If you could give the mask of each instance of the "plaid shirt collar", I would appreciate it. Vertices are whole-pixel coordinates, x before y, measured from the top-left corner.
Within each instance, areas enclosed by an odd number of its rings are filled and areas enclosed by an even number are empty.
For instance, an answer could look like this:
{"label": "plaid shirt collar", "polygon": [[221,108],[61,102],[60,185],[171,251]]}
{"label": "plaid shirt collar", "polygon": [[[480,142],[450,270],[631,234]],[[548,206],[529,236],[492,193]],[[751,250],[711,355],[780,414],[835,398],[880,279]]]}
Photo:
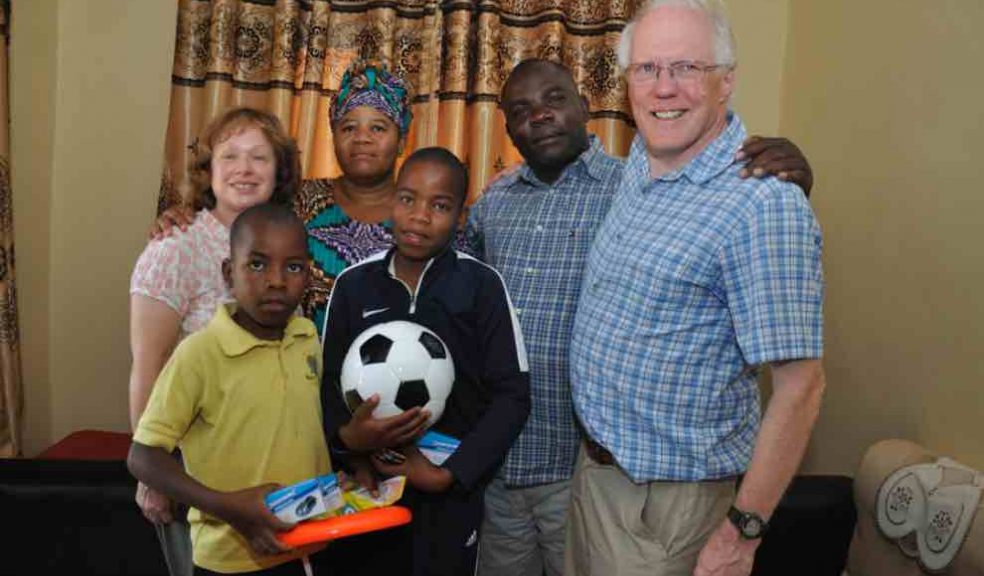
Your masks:
{"label": "plaid shirt collar", "polygon": [[589,148],[583,152],[570,164],[564,170],[555,183],[549,184],[542,182],[535,174],[528,164],[524,162],[520,168],[507,175],[502,177],[502,184],[507,187],[511,187],[518,182],[522,181],[535,188],[550,188],[555,186],[570,175],[574,170],[580,170],[593,180],[600,181],[604,176],[605,153],[599,138],[592,134],[589,138]]}
{"label": "plaid shirt collar", "polygon": [[655,179],[650,177],[647,147],[641,135],[637,134],[632,143],[626,168],[634,177],[634,181],[650,183],[654,181],[674,182],[684,178],[697,185],[706,184],[735,163],[735,153],[746,137],[746,131],[738,116],[729,110],[726,117],[727,123],[723,131],[704,149],[686,164]]}

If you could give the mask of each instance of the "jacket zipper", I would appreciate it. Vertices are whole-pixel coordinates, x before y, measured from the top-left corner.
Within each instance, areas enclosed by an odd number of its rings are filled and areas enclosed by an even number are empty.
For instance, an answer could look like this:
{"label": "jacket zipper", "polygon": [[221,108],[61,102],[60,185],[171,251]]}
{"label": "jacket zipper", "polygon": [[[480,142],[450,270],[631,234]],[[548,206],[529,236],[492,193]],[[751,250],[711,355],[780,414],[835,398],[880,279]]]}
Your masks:
{"label": "jacket zipper", "polygon": [[409,285],[401,279],[395,274],[395,262],[391,259],[389,269],[388,271],[391,277],[399,282],[408,292],[410,296],[410,301],[409,314],[412,315],[415,313],[417,297],[424,280],[425,276],[435,259],[433,258],[428,261],[419,278],[418,279],[416,289],[411,289]]}

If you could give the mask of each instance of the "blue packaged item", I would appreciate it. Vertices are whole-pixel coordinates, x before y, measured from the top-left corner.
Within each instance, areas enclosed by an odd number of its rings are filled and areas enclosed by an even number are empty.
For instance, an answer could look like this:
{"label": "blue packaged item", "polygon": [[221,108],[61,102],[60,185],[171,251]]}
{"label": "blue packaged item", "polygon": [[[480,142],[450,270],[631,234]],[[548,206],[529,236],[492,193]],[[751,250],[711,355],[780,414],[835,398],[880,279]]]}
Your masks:
{"label": "blue packaged item", "polygon": [[417,442],[417,446],[420,451],[430,462],[436,466],[442,465],[456,450],[460,444],[459,440],[447,435],[433,431],[427,431]]}
{"label": "blue packaged item", "polygon": [[391,505],[401,498],[406,480],[404,476],[392,477],[378,484],[378,495],[374,496],[350,478],[343,475],[329,474],[293,484],[270,493],[265,498],[266,506],[282,521],[293,524],[317,516],[336,516]]}
{"label": "blue packaged item", "polygon": [[334,474],[328,474],[294,484],[272,492],[265,497],[265,502],[272,512],[283,521],[289,523],[294,523],[332,511],[342,506],[342,496],[338,480]]}

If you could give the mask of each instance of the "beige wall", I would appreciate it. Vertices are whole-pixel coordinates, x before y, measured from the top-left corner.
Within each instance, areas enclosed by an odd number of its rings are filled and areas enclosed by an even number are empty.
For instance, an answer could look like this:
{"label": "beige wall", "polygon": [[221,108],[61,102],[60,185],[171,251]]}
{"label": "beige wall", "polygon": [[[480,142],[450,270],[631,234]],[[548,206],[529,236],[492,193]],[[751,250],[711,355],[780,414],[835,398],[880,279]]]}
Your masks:
{"label": "beige wall", "polygon": [[923,2],[824,0],[823,2],[792,2],[780,128],[806,149],[818,175],[814,205],[825,232],[827,289],[826,367],[829,385],[824,411],[807,460],[806,470],[851,473],[868,443],[889,436],[906,437],[984,468],[984,300],[978,291],[984,283],[984,168],[984,82],[980,74],[984,53],[984,2],[961,0]]}
{"label": "beige wall", "polygon": [[169,93],[176,10],[175,2],[134,2],[130,0],[38,0],[14,3],[11,54],[12,157],[26,406],[25,453],[32,454],[73,430],[88,428],[127,430],[128,333],[127,288],[130,269],[143,244],[146,228],[153,215],[159,181]]}
{"label": "beige wall", "polygon": [[780,103],[784,56],[787,40],[789,0],[726,0],[738,46],[738,62],[736,91],[732,99],[733,107],[741,116],[750,134],[778,135],[780,120]]}

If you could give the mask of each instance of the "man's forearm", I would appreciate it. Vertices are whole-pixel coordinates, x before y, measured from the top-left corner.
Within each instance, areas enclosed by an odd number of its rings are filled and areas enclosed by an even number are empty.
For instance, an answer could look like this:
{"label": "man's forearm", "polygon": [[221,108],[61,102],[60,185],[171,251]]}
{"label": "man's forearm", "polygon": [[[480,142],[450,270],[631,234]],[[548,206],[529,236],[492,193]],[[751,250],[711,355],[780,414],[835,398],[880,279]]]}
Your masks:
{"label": "man's forearm", "polygon": [[752,460],[738,493],[735,506],[743,511],[754,512],[765,518],[770,517],[799,466],[809,441],[815,423],[818,416],[825,383],[825,378],[820,360],[799,360],[773,366],[773,394],[769,401],[755,446]]}

